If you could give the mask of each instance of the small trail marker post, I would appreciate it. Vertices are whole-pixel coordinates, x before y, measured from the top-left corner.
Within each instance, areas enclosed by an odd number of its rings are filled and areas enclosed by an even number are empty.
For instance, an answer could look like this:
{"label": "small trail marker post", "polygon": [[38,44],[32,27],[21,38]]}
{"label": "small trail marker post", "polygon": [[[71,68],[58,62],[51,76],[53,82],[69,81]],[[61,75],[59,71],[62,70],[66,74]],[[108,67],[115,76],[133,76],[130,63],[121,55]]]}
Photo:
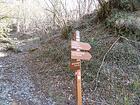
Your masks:
{"label": "small trail marker post", "polygon": [[71,42],[71,61],[70,66],[71,70],[74,70],[75,72],[75,89],[76,95],[75,93],[76,97],[76,105],[82,105],[82,93],[81,88],[82,90],[81,85],[81,60],[90,60],[92,56],[91,56],[89,52],[85,52],[85,51],[89,51],[91,48],[91,46],[87,43],[80,42],[80,32],[78,31],[76,31],[73,37],[73,40]]}

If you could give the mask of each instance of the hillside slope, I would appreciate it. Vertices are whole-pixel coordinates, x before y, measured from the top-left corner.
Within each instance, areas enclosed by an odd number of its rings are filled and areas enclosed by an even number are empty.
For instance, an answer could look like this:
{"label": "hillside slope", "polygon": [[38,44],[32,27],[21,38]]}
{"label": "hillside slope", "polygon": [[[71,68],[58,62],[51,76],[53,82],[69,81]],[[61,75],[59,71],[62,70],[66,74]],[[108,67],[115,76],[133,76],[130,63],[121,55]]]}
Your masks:
{"label": "hillside slope", "polygon": [[[75,105],[74,86],[74,72],[70,70],[69,66],[70,58],[70,50],[69,46],[72,34],[73,31],[79,30],[81,35],[81,42],[88,42],[93,48],[89,51],[92,55],[92,59],[89,61],[82,61],[82,79],[83,101],[83,105],[139,105],[140,101],[140,44],[139,40],[140,36],[139,32],[139,10],[131,11],[131,9],[125,10],[121,7],[120,9],[115,7],[108,11],[110,13],[105,16],[106,11],[102,10],[107,8],[104,6],[108,6],[108,2],[104,3],[103,8],[101,8],[92,14],[88,14],[84,16],[80,19],[71,25],[72,29],[64,31],[66,33],[62,35],[63,32],[57,31],[59,30],[51,32],[51,37],[45,39],[45,37],[41,35],[32,34],[28,35],[28,34],[21,35],[16,33],[10,36],[14,41],[17,47],[21,51],[16,53],[6,52],[9,54],[4,56],[4,55],[0,57],[1,61],[0,64],[1,72],[4,74],[1,78],[2,82],[1,86],[5,89],[0,96],[3,99],[1,103],[5,101],[8,105],[12,103],[14,100],[21,105]],[[17,94],[11,93],[12,97],[7,93],[12,91],[14,88]],[[2,43],[0,49],[4,49],[1,47],[4,46],[8,43]],[[3,66],[7,66],[7,64],[10,69],[4,68],[3,70]],[[0,53],[1,54],[5,53],[6,51],[1,50]],[[103,13],[103,16],[98,14]],[[13,79],[8,79],[13,77],[14,74]],[[26,85],[26,88],[22,87]],[[66,35],[66,37],[62,36]]]}
{"label": "hillside slope", "polygon": [[[74,30],[79,30],[81,34],[81,41],[90,43],[92,47],[91,51],[90,51],[93,57],[90,61],[82,62],[82,75],[83,99],[84,105],[87,103],[90,105],[94,104],[99,105],[102,103],[111,105],[116,104],[120,105],[127,102],[138,105],[139,101],[139,93],[138,93],[140,85],[139,80],[140,74],[139,76],[140,68],[139,69],[140,61],[140,42],[134,40],[126,37],[117,35],[114,29],[108,28],[104,23],[95,24],[94,21],[92,13],[90,17],[81,19],[78,26],[75,27]],[[59,105],[61,102],[61,105],[74,105],[74,85],[73,87],[74,79],[74,72],[69,69],[70,53],[69,44],[69,40],[61,38],[61,34],[59,33],[53,37],[45,43],[44,42],[39,50],[31,52],[30,55],[32,59],[32,63],[28,65],[31,67],[31,72],[34,72],[34,76],[38,82],[41,86],[42,90],[48,93],[52,97],[53,97],[55,102]],[[57,92],[57,97],[56,95]]]}

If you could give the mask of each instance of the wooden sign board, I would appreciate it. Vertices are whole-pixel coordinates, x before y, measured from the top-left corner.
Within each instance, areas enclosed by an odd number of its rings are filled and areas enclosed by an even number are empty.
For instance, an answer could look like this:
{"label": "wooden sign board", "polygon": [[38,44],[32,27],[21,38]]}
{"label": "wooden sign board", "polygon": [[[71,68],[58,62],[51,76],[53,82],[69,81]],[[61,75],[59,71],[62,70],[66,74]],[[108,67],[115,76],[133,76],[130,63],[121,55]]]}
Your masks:
{"label": "wooden sign board", "polygon": [[76,70],[80,69],[81,65],[80,61],[78,61],[74,59],[72,59],[70,63],[70,69],[72,70]]}
{"label": "wooden sign board", "polygon": [[90,50],[91,48],[90,44],[76,41],[71,41],[71,48],[74,49],[86,50]]}
{"label": "wooden sign board", "polygon": [[90,60],[92,56],[91,55],[89,52],[85,52],[75,51],[71,51],[71,59],[75,59],[84,60]]}

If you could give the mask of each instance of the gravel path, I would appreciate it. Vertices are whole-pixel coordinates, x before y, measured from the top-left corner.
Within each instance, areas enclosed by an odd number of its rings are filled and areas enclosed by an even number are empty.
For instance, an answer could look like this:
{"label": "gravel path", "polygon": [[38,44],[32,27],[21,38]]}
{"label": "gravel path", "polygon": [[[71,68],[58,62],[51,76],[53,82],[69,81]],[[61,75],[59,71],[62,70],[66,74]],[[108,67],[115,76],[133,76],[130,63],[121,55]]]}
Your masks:
{"label": "gravel path", "polygon": [[[32,81],[31,74],[30,74],[27,66],[25,65],[24,60],[25,59],[24,57],[26,54],[28,49],[32,48],[36,48],[38,45],[38,41],[33,41],[31,40],[25,41],[21,40],[23,41],[17,41],[17,44],[19,48],[22,48],[22,53],[14,54],[16,53],[10,53],[12,52],[7,53],[3,51],[0,51],[0,105],[52,105],[56,104],[52,101],[52,99],[48,97],[44,94],[41,91]],[[3,46],[0,46],[0,50],[2,47]],[[39,39],[37,38],[36,38],[37,40]],[[32,43],[36,42],[35,43],[35,44]]]}

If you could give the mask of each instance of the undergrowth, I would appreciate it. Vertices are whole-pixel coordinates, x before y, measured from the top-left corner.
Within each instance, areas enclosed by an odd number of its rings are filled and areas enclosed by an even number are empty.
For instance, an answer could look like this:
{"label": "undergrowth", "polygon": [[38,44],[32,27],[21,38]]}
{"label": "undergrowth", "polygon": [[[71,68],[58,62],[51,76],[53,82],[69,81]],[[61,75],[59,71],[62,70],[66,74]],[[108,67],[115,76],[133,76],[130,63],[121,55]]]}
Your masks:
{"label": "undergrowth", "polygon": [[[132,15],[134,18],[138,18],[133,16],[135,15],[131,14],[131,12],[120,11],[118,10],[113,10],[110,16],[106,19],[104,23],[105,23],[106,27],[112,30],[112,32],[118,36],[123,36],[128,38],[132,40],[136,40],[139,41],[140,39],[140,30],[137,28],[135,28],[133,20],[131,18]],[[116,23],[121,21],[122,20],[120,19],[124,19],[122,21],[125,21],[128,22],[128,25],[131,21],[131,25],[129,26],[125,25],[125,24],[121,26],[122,25],[116,25]]]}
{"label": "undergrowth", "polygon": [[107,17],[111,15],[111,11],[114,9],[117,9],[123,11],[131,11],[132,12],[137,10],[137,9],[134,4],[134,0],[115,0],[103,1],[105,0],[101,1],[103,0],[98,0],[100,5],[99,9],[97,9],[97,15],[96,19],[101,22],[105,20]]}
{"label": "undergrowth", "polygon": [[[120,20],[121,22],[121,19],[125,19],[122,21],[125,21],[129,23],[130,23],[130,21],[134,21],[131,18],[132,15],[134,17],[135,15],[131,13],[133,12],[139,9],[138,8],[136,5],[137,5],[139,1],[135,0],[110,0],[106,2],[107,1],[102,1],[102,2],[99,0],[100,2],[99,1],[100,5],[100,7],[101,8],[97,9],[97,14],[95,20],[98,22],[102,22],[102,23],[104,22],[107,28],[112,30],[112,32],[118,36],[124,36],[130,39],[137,40],[139,41],[140,39],[140,30],[134,27],[133,24],[135,23],[131,22],[131,24],[133,25],[127,26],[125,24],[121,26],[117,26],[116,23],[116,22]],[[136,16],[135,18],[137,18]]]}
{"label": "undergrowth", "polygon": [[13,40],[8,37],[10,36],[8,36],[10,31],[12,30],[10,27],[10,21],[11,19],[7,16],[2,16],[4,17],[0,17],[0,43],[5,44],[6,47],[5,48],[6,51],[10,51],[8,50],[15,52],[19,52],[19,50],[17,49],[15,44]]}

